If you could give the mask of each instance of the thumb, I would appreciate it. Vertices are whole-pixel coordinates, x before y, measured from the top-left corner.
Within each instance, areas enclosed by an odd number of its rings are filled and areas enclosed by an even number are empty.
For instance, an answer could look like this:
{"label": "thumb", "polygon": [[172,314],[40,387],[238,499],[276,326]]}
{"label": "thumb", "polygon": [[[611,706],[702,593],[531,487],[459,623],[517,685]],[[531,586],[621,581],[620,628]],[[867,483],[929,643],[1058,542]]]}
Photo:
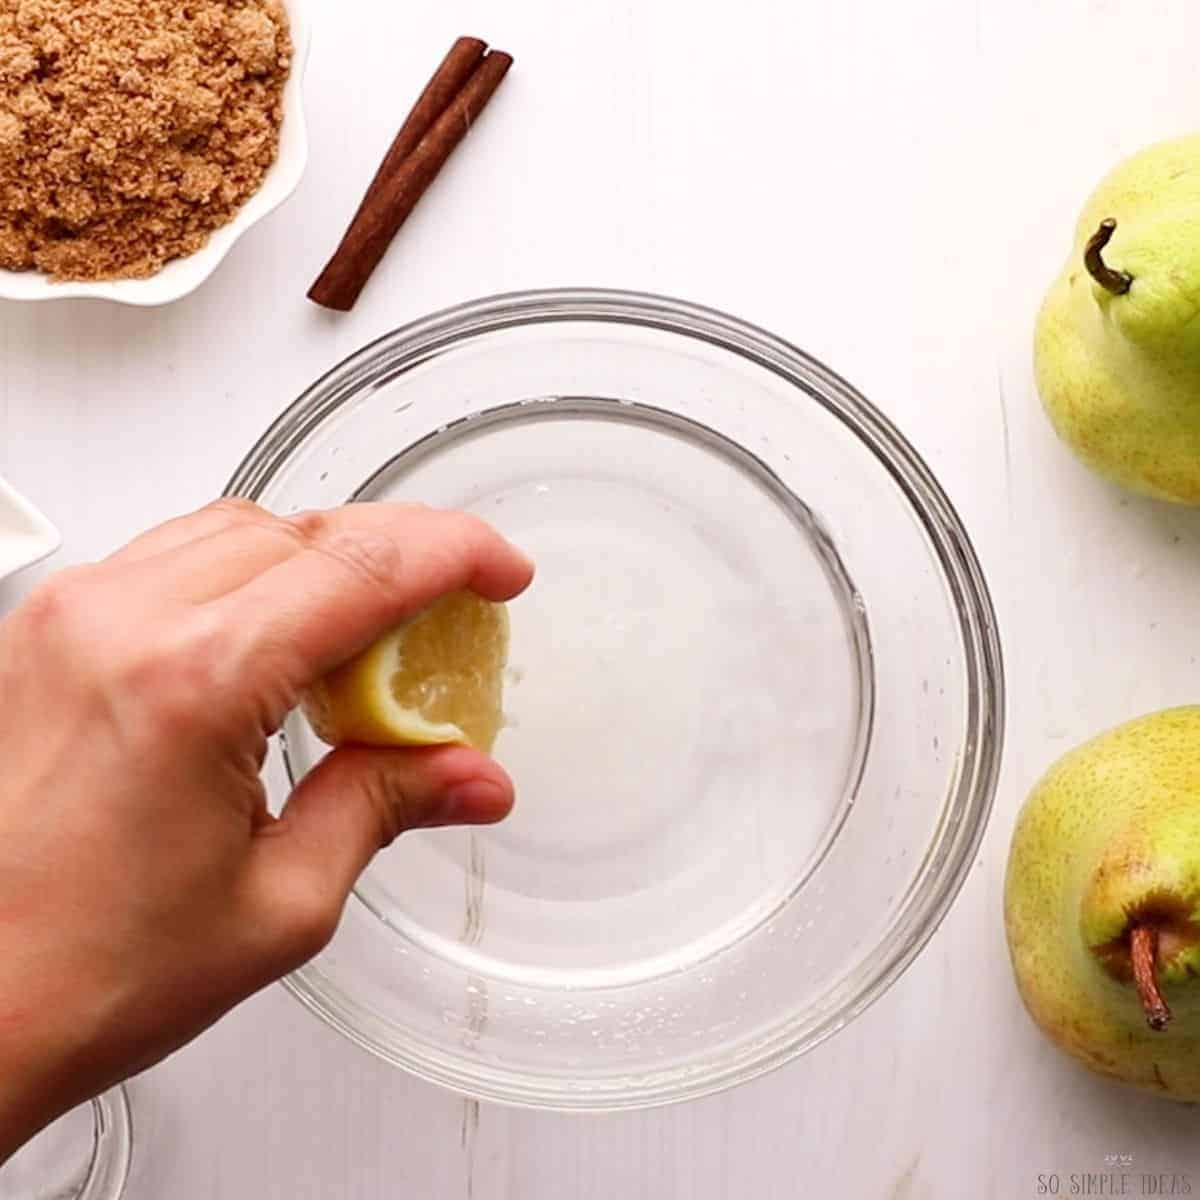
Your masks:
{"label": "thumb", "polygon": [[458,745],[396,749],[344,748],[333,751],[297,785],[278,821],[263,826],[258,835],[255,895],[275,913],[264,922],[268,929],[280,930],[283,941],[297,941],[293,953],[281,946],[285,956],[300,963],[322,949],[335,930],[343,907],[358,878],[375,854],[407,830],[437,826],[493,823],[506,817],[513,805],[513,783],[499,765],[478,751]]}

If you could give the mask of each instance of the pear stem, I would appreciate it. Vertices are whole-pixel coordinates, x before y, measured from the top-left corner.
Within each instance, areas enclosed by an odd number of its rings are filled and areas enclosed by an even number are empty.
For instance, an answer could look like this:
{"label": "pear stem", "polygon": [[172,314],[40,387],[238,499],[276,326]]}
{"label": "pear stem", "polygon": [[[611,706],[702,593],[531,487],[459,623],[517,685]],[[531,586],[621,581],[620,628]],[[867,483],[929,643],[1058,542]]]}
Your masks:
{"label": "pear stem", "polygon": [[1116,219],[1109,218],[1102,221],[1097,231],[1088,242],[1085,250],[1084,259],[1085,266],[1094,280],[1113,295],[1122,295],[1129,292],[1134,278],[1126,272],[1112,269],[1103,260],[1102,253],[1110,241],[1117,227]]}
{"label": "pear stem", "polygon": [[1134,980],[1149,1028],[1159,1032],[1164,1031],[1172,1018],[1172,1014],[1159,989],[1156,970],[1156,959],[1158,943],[1158,931],[1151,925],[1138,925],[1133,928],[1130,937],[1130,954]]}

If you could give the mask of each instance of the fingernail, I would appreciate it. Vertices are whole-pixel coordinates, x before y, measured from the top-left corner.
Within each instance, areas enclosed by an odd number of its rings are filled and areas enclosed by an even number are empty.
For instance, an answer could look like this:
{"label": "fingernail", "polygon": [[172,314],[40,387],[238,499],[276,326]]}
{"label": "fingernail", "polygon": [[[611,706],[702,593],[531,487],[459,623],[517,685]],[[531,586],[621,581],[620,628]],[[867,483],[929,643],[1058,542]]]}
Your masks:
{"label": "fingernail", "polygon": [[506,789],[491,781],[479,779],[461,784],[449,791],[433,824],[479,824],[499,821],[508,814],[511,806],[510,797]]}

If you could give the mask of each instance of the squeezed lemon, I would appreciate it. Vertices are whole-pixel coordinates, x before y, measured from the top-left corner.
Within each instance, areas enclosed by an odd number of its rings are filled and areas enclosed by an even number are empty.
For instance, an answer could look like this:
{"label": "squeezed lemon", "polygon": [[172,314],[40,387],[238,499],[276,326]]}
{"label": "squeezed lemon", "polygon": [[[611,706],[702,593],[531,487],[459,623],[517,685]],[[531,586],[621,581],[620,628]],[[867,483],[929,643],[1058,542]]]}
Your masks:
{"label": "squeezed lemon", "polygon": [[413,746],[460,742],[490,752],[503,722],[502,708],[503,674],[508,655],[509,627],[507,608],[465,590],[444,597],[312,686],[303,698],[303,709],[317,736],[331,745]]}

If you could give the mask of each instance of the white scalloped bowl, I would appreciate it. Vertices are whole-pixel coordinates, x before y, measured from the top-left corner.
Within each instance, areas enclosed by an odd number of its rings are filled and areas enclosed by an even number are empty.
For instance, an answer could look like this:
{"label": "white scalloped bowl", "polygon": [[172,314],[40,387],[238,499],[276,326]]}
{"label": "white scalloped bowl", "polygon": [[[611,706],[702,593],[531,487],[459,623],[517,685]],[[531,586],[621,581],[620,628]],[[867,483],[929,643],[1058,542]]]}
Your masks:
{"label": "white scalloped bowl", "polygon": [[237,241],[291,196],[301,181],[309,153],[303,105],[303,82],[311,41],[311,0],[285,0],[294,47],[293,67],[283,95],[284,112],[278,156],[259,189],[237,214],[232,222],[214,232],[205,246],[195,254],[169,262],[160,273],[145,279],[55,283],[39,271],[15,272],[0,270],[0,300],[37,301],[76,299],[104,300],[140,307],[161,306],[185,297],[205,282],[221,264]]}

